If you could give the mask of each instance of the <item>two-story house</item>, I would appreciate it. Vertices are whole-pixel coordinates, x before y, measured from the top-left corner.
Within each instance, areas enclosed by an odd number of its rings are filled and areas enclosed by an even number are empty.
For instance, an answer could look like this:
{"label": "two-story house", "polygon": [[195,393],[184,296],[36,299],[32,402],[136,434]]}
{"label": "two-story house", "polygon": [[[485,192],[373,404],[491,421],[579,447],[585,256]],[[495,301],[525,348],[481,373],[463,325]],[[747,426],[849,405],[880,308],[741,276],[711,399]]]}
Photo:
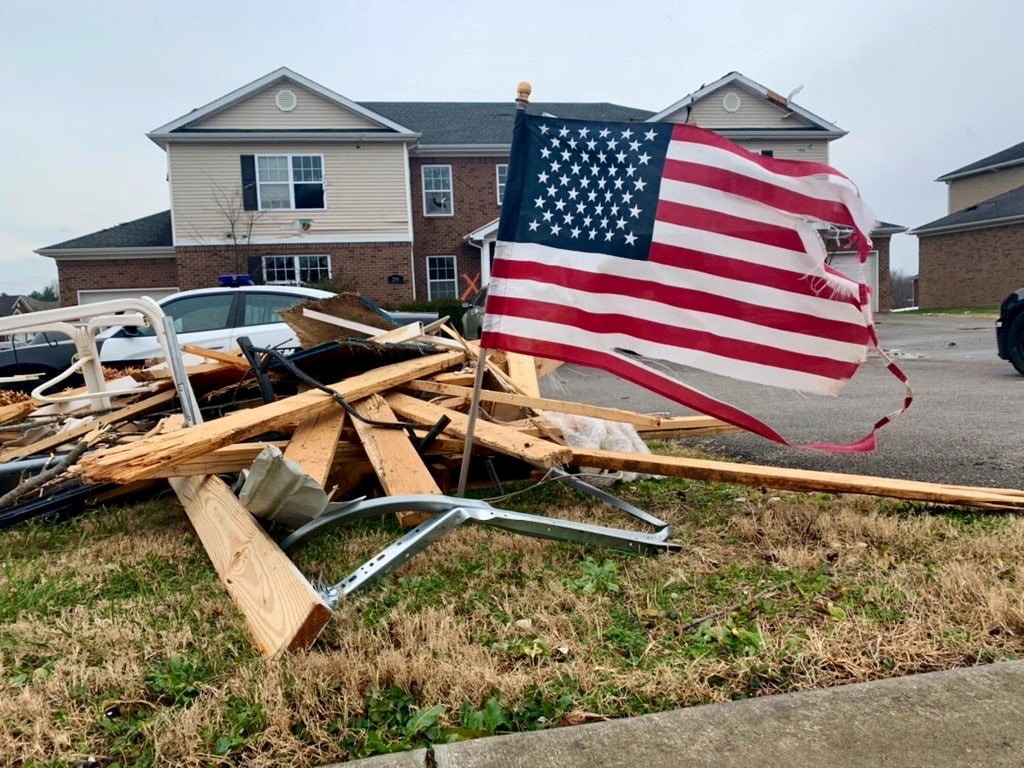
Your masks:
{"label": "two-story house", "polygon": [[919,305],[923,308],[996,306],[1012,291],[1024,285],[1024,249],[1020,246],[1024,233],[1024,143],[1020,143],[945,174],[936,179],[948,185],[948,204],[947,215],[911,230],[919,239]]}
{"label": "two-story house", "polygon": [[[178,290],[215,285],[219,275],[249,273],[256,282],[320,284],[357,291],[388,308],[416,300],[469,297],[487,281],[501,207],[515,103],[355,102],[284,67],[151,131],[148,136],[166,152],[170,210],[37,250],[57,262],[62,303],[81,303],[125,295],[161,296]],[[532,103],[530,111],[554,116],[633,122],[690,122],[716,131],[756,152],[777,157],[827,162],[829,143],[846,132],[735,71],[658,112],[606,103]],[[873,235],[877,247],[867,270],[881,309],[888,309],[888,240],[900,227],[884,224]],[[853,255],[843,250],[844,232],[825,233],[836,267],[853,270]]]}

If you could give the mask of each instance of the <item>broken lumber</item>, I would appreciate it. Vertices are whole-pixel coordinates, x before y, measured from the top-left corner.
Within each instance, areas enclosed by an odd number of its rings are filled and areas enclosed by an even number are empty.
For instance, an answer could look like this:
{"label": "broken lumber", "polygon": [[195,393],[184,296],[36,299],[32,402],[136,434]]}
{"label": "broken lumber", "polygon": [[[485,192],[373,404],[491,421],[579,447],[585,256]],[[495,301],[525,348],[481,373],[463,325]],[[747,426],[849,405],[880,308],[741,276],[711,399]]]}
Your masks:
{"label": "broken lumber", "polygon": [[[442,495],[441,490],[405,432],[399,429],[374,426],[358,419],[353,419],[353,424],[362,442],[367,455],[386,494],[390,496],[413,494],[427,494]],[[395,415],[383,398],[378,395],[373,395],[354,406],[358,413],[366,419],[379,422],[398,423]],[[419,512],[399,512],[397,516],[402,526],[416,526],[433,515]]]}
{"label": "broken lumber", "polygon": [[243,369],[247,371],[251,369],[249,362],[243,357],[229,353],[211,349],[197,345],[183,344],[181,347],[182,352],[189,353],[203,358]]}
{"label": "broken lumber", "polygon": [[34,411],[40,404],[35,401],[30,399],[19,402],[6,405],[0,407],[0,424],[5,424],[17,421],[23,418]]}
{"label": "broken lumber", "polygon": [[[234,412],[175,433],[150,437],[125,446],[118,446],[86,456],[77,466],[86,482],[108,482],[125,483],[156,476],[168,466],[203,455],[217,449],[294,423],[297,416],[307,419],[339,407],[334,398],[319,390],[313,390],[254,408]],[[346,379],[328,388],[347,400],[356,400],[398,385],[410,380],[460,364],[466,358],[462,352],[446,352],[405,361],[382,367]]]}
{"label": "broken lumber", "polygon": [[95,429],[132,419],[174,402],[177,398],[176,390],[171,389],[76,426],[68,430],[37,441],[31,445],[11,448],[0,452],[0,463],[16,460],[37,453],[45,453],[88,434]]}
{"label": "broken lumber", "polygon": [[652,454],[644,455],[594,449],[572,448],[573,462],[581,465],[616,471],[629,471],[686,478],[694,480],[732,483],[790,491],[844,493],[878,496],[916,501],[977,507],[983,509],[1024,510],[1024,494],[979,487],[954,486],[870,476],[773,467]]}
{"label": "broken lumber", "polygon": [[[662,418],[619,409],[596,406],[581,403],[482,389],[480,393],[481,402],[499,403],[537,410],[548,410],[554,412],[585,416],[640,426],[659,427],[663,422]],[[403,384],[401,389],[460,397],[468,403],[471,399],[473,390],[469,387],[465,387],[433,381],[417,380]],[[698,417],[706,420],[710,417]]]}
{"label": "broken lumber", "polygon": [[169,480],[185,509],[224,586],[243,615],[255,643],[264,656],[273,657],[285,652],[308,649],[326,625],[332,614],[326,603],[287,557],[241,504],[225,483],[216,476],[189,477]]}
{"label": "broken lumber", "polygon": [[326,485],[327,478],[330,473],[346,413],[342,410],[329,410],[305,420],[299,424],[283,453],[284,457],[295,462],[311,477],[322,486]]}
{"label": "broken lumber", "polygon": [[[478,420],[475,429],[474,442],[498,452],[515,457],[527,462],[550,468],[567,464],[573,456],[569,448],[538,438],[525,435],[514,429]],[[445,415],[452,421],[444,431],[465,439],[468,428],[468,416],[457,411],[440,407],[401,393],[392,392],[384,398],[397,414],[421,424],[432,425]]]}

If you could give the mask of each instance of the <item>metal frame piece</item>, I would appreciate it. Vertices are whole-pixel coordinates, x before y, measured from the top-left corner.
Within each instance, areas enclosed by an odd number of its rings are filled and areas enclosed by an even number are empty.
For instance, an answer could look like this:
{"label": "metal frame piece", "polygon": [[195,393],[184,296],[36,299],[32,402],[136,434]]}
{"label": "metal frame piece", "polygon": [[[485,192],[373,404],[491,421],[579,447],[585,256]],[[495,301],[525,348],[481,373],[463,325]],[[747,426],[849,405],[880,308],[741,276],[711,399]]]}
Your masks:
{"label": "metal frame piece", "polygon": [[316,536],[333,529],[356,521],[402,511],[435,513],[434,517],[414,528],[334,585],[319,584],[317,588],[321,595],[332,608],[336,608],[339,600],[404,564],[407,560],[463,523],[472,521],[522,535],[594,546],[601,546],[641,554],[655,554],[681,550],[681,544],[666,541],[663,533],[648,534],[498,509],[484,501],[436,495],[423,494],[388,497],[329,505],[324,514],[290,534],[279,542],[280,549],[290,553],[302,547]]}
{"label": "metal frame piece", "polygon": [[583,492],[622,511],[631,516],[651,526],[657,534],[666,539],[671,536],[672,530],[671,524],[661,520],[631,504],[559,468],[555,467],[549,470],[558,480],[567,482]]}
{"label": "metal frame piece", "polygon": [[[121,299],[40,311],[0,319],[0,335],[49,330],[66,334],[75,343],[78,359],[70,368],[34,389],[31,395],[34,399],[49,403],[88,399],[92,410],[102,410],[111,408],[111,392],[107,390],[96,340],[97,332],[105,328],[148,323],[153,329],[174,376],[175,383],[187,416],[189,407],[185,400],[196,402],[180,359],[180,352],[172,325],[165,326],[166,315],[155,301],[147,297]],[[88,392],[71,396],[45,395],[46,391],[75,372],[81,370]],[[152,390],[149,386],[126,390],[119,390],[116,394],[128,394]],[[175,355],[179,364],[175,371]]]}

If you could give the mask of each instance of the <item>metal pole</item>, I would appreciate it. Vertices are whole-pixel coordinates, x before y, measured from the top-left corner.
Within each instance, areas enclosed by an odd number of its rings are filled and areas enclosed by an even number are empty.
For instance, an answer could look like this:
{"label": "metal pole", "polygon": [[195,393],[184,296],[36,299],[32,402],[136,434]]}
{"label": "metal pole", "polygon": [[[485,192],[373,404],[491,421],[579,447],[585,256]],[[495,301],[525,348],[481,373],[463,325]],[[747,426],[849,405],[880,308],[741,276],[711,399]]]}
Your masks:
{"label": "metal pole", "polygon": [[461,465],[457,493],[458,497],[464,497],[467,482],[469,466],[471,460],[472,448],[483,380],[486,369],[487,348],[481,348],[477,356],[475,381],[468,416],[467,432],[465,438],[464,450]]}
{"label": "metal pole", "polygon": [[[478,354],[475,381],[469,409],[467,429],[457,491],[458,497],[464,497],[467,482],[476,422],[478,416],[480,395],[483,379],[486,369],[487,348],[481,347]],[[525,110],[528,105],[532,89],[531,85],[526,82],[520,82],[517,86],[517,93],[515,102],[517,110]],[[489,249],[485,247],[481,249],[482,271],[483,273],[483,260],[489,259]]]}

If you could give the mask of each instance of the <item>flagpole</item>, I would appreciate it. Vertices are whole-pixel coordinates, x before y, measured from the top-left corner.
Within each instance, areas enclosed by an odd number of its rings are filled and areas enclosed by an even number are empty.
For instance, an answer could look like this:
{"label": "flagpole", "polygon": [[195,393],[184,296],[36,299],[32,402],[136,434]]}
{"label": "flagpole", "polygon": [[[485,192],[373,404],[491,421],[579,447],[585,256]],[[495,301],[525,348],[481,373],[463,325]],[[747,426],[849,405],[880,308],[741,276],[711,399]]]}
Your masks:
{"label": "flagpole", "polygon": [[[458,497],[464,497],[467,483],[476,423],[479,411],[480,398],[483,380],[486,370],[488,349],[481,347],[478,351],[474,384],[468,415],[468,421],[457,491]],[[518,83],[515,103],[517,110],[525,110],[528,105],[532,89],[531,85],[526,81]],[[481,249],[481,259],[490,258],[489,249]]]}

